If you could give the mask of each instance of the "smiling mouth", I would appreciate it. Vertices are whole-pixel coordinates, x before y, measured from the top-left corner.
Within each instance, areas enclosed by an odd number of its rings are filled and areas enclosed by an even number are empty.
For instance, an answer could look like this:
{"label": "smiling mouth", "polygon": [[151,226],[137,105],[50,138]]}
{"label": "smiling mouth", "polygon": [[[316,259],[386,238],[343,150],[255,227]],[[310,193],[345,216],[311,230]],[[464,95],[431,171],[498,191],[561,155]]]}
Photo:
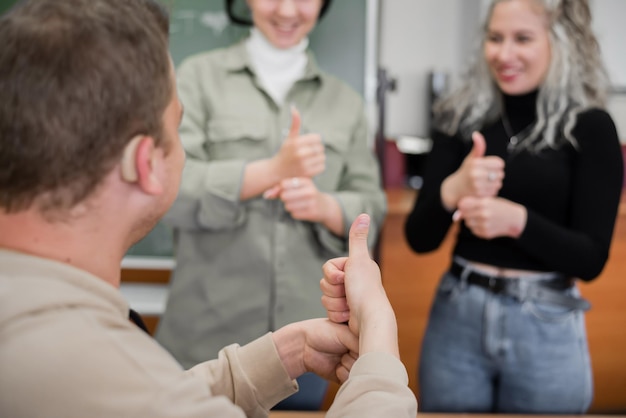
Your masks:
{"label": "smiling mouth", "polygon": [[499,78],[505,81],[510,81],[514,79],[519,76],[521,72],[517,70],[506,69],[504,70],[498,70],[497,74]]}
{"label": "smiling mouth", "polygon": [[297,24],[275,24],[273,25],[276,30],[281,33],[291,33],[295,31],[298,26]]}

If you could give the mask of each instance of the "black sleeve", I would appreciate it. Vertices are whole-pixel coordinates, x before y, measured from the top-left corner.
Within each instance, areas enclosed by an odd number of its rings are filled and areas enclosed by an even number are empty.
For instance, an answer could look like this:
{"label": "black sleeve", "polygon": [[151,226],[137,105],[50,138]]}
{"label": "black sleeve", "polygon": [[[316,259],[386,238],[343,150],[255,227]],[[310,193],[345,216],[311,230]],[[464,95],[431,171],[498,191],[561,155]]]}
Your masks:
{"label": "black sleeve", "polygon": [[405,223],[405,236],[411,248],[418,253],[427,252],[437,249],[443,241],[452,222],[452,214],[445,209],[442,203],[440,191],[442,182],[451,174],[459,168],[465,156],[470,151],[470,146],[457,137],[452,137],[436,132],[433,136],[433,146],[426,160],[423,176],[423,184],[418,193],[414,206]]}
{"label": "black sleeve", "polygon": [[581,114],[573,132],[579,147],[574,167],[574,174],[572,180],[572,195],[568,227],[560,226],[540,215],[529,210],[526,228],[517,242],[523,250],[542,261],[554,271],[559,271],[584,280],[591,280],[600,274],[607,260],[621,194],[624,173],[621,148],[613,119],[604,111],[595,109]]}

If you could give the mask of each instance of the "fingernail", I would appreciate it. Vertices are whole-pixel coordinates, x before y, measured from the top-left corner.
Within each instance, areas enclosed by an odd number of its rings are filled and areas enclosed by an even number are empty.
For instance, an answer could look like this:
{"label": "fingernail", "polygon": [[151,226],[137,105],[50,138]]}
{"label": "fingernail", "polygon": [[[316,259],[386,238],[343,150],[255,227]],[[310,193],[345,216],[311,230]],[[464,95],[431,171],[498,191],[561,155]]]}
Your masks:
{"label": "fingernail", "polygon": [[452,220],[455,222],[459,220],[461,216],[459,210],[455,210],[455,211],[452,216]]}

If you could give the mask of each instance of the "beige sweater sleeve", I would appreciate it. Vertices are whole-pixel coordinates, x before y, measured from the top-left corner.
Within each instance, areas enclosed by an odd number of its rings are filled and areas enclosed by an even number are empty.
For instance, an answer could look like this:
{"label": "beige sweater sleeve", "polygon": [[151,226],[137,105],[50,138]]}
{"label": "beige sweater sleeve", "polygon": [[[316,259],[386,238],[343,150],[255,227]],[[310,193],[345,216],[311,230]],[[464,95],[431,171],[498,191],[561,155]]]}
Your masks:
{"label": "beige sweater sleeve", "polygon": [[408,386],[408,376],[404,365],[395,357],[386,353],[369,353],[360,357],[352,368],[349,379],[342,385],[336,396],[333,404],[326,415],[327,418],[339,417],[344,418],[353,417],[363,418],[374,417],[415,418],[417,414],[417,401],[414,394]]}
{"label": "beige sweater sleeve", "polygon": [[[207,362],[190,369],[188,373],[200,377],[209,384],[213,396],[223,395],[244,410],[247,417],[267,417],[269,409],[277,403],[297,390],[297,384],[289,378],[281,363],[271,338],[271,333],[266,335],[242,347],[231,345],[222,350],[217,360]],[[360,357],[352,368],[349,379],[341,386],[326,417],[357,418],[379,417],[414,418],[417,414],[417,402],[415,396],[408,386],[408,376],[404,365],[395,357],[386,353],[370,353]]]}
{"label": "beige sweater sleeve", "polygon": [[207,382],[213,396],[224,396],[243,409],[247,417],[266,417],[270,408],[288,396],[297,391],[297,383],[290,379],[281,362],[271,337],[271,332],[242,347],[237,345],[230,345],[219,352],[218,359],[203,363],[191,369],[187,372]]}

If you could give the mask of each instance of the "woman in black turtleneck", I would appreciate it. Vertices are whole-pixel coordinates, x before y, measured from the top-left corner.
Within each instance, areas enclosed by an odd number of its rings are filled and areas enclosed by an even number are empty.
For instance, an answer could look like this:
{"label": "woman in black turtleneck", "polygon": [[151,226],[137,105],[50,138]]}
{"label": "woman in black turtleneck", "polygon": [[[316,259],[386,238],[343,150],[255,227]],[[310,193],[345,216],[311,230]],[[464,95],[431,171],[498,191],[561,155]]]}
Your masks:
{"label": "woman in black turtleneck", "polygon": [[583,313],[590,305],[580,297],[574,280],[590,281],[599,275],[607,261],[623,180],[623,162],[615,125],[605,109],[606,77],[592,29],[588,0],[494,0],[487,16],[482,58],[475,61],[464,84],[434,106],[436,130],[424,177],[424,183],[405,227],[407,241],[418,254],[438,248],[454,221],[460,222],[451,267],[443,276],[433,304],[422,348],[419,370],[420,406],[424,412],[584,413],[594,395]]}

